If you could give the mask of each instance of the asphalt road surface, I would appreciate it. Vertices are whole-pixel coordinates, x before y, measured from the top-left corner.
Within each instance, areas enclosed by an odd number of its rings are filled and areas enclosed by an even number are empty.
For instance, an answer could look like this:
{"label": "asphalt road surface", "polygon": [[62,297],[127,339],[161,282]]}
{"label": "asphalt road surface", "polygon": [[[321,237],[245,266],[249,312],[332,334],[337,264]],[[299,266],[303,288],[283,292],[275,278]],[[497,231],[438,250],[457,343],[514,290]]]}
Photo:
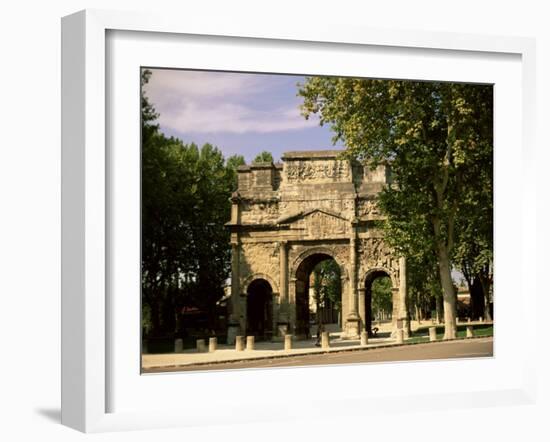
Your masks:
{"label": "asphalt road surface", "polygon": [[441,342],[425,344],[407,345],[403,346],[377,349],[305,355],[290,357],[234,362],[228,362],[204,365],[185,366],[150,370],[146,372],[169,372],[237,369],[250,368],[267,368],[301,366],[360,363],[375,362],[404,361],[419,360],[493,357],[493,338],[487,338]]}

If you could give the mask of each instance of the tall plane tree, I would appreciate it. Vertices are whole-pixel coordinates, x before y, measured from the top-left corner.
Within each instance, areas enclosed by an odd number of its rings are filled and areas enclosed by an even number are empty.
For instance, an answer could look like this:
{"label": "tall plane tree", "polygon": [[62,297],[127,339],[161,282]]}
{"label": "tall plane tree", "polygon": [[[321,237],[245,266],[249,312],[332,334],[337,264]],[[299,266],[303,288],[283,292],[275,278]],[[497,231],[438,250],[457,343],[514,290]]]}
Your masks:
{"label": "tall plane tree", "polygon": [[[407,248],[409,241],[414,242],[415,229],[421,226],[422,238],[436,255],[444,302],[445,339],[456,338],[456,295],[451,274],[451,260],[456,239],[455,228],[462,195],[472,186],[477,186],[479,161],[486,159],[492,151],[493,94],[492,86],[450,83],[318,77],[308,77],[299,90],[299,95],[303,98],[302,111],[306,118],[313,114],[319,114],[321,124],[330,124],[335,134],[334,139],[343,141],[347,147],[347,156],[365,161],[374,166],[390,162],[395,184],[387,187],[380,201],[390,222],[396,217],[406,232],[406,224],[394,209],[404,210],[414,218],[409,235],[403,235],[403,245]],[[428,220],[427,226],[415,221]]]}
{"label": "tall plane tree", "polygon": [[198,307],[208,315],[208,329],[216,328],[216,303],[224,295],[223,288],[230,271],[230,256],[229,233],[224,224],[230,217],[230,196],[236,185],[236,168],[245,162],[243,156],[234,156],[225,160],[220,150],[208,143],[200,147],[192,143],[186,145],[179,139],[166,137],[161,131],[157,122],[158,115],[143,90],[151,75],[151,71],[143,70],[142,77],[141,112],[142,116],[142,284],[143,316],[150,319],[150,336],[167,336],[177,330],[176,318],[184,306]]}

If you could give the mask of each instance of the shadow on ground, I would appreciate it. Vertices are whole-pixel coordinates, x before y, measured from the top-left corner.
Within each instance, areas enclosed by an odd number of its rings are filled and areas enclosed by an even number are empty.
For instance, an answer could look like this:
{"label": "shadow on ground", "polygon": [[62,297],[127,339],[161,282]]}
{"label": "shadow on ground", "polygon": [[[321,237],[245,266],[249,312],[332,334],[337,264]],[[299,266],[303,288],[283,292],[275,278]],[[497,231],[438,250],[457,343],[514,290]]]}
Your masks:
{"label": "shadow on ground", "polygon": [[37,414],[50,421],[56,423],[61,423],[61,410],[58,408],[38,408],[40,409],[35,409],[36,414]]}

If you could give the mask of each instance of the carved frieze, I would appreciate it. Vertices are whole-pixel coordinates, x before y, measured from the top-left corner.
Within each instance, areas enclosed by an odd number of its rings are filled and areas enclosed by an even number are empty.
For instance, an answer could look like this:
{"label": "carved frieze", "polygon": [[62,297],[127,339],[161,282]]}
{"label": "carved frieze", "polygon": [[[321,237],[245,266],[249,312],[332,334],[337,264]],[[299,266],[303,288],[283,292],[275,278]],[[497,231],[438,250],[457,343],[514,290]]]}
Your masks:
{"label": "carved frieze", "polygon": [[358,201],[357,208],[357,215],[360,217],[377,217],[381,215],[380,211],[375,200],[373,199],[363,199]]}
{"label": "carved frieze", "polygon": [[351,174],[348,161],[336,160],[323,160],[321,161],[295,161],[289,162],[286,166],[286,178],[289,183],[304,182],[348,181],[350,180]]}
{"label": "carved frieze", "polygon": [[241,205],[241,219],[244,224],[261,224],[270,222],[277,218],[279,213],[278,201],[266,201],[262,202],[244,201]]}
{"label": "carved frieze", "polygon": [[308,215],[304,220],[305,226],[309,237],[322,239],[342,235],[346,233],[347,222],[341,218],[331,215],[321,211],[315,211]]}
{"label": "carved frieze", "polygon": [[357,251],[359,255],[359,261],[365,269],[374,268],[383,268],[394,271],[394,272],[398,270],[398,261],[389,248],[381,238],[363,238],[358,241],[358,246]]}

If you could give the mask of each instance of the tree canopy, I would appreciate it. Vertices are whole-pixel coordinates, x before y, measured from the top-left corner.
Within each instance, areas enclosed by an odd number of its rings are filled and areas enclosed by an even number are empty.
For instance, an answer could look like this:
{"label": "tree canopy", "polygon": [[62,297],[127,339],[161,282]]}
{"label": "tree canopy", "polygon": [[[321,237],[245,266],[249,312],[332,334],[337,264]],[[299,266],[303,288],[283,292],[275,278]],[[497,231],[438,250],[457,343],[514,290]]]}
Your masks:
{"label": "tree canopy", "polygon": [[[142,89],[141,103],[142,113],[142,296],[145,316],[149,318],[152,335],[170,334],[176,331],[178,314],[184,306],[193,306],[207,313],[211,328],[216,317],[215,310],[217,301],[224,295],[223,288],[230,271],[230,256],[229,233],[224,224],[230,217],[230,196],[236,185],[236,168],[245,161],[242,157],[236,156],[225,160],[220,150],[208,143],[199,148],[196,144],[185,144],[178,139],[166,137],[160,130],[156,121],[158,116]],[[142,86],[148,81],[151,72],[144,70],[142,74]]]}
{"label": "tree canopy", "polygon": [[488,193],[479,179],[483,175],[492,180],[493,120],[493,86],[453,83],[323,77],[308,77],[298,92],[303,99],[302,112],[307,119],[311,114],[318,114],[321,124],[329,124],[334,132],[334,140],[343,140],[347,148],[346,153],[349,158],[361,161],[372,167],[382,164],[390,164],[394,183],[385,188],[379,199],[380,207],[387,217],[387,239],[400,254],[417,258],[431,256],[437,264],[444,302],[445,338],[456,338],[456,296],[451,274],[452,262],[458,237],[455,232],[462,219],[471,226],[476,223],[472,220],[466,221],[471,214],[464,205],[465,195],[473,195],[472,201],[483,215],[485,224],[492,224],[492,218],[480,207],[486,205],[486,198],[479,197]]}
{"label": "tree canopy", "polygon": [[269,162],[273,162],[273,157],[271,153],[267,151],[262,151],[262,152],[258,154],[255,158],[253,162],[256,163]]}

